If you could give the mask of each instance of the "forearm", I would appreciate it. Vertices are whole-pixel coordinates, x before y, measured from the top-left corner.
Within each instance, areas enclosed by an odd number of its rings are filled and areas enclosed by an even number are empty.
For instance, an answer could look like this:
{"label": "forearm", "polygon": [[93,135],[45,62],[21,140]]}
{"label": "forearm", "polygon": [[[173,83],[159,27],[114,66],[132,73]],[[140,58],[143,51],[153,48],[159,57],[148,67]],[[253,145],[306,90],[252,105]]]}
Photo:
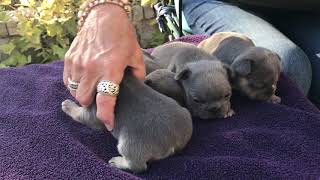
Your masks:
{"label": "forearm", "polygon": [[[92,14],[95,14],[95,16],[89,16],[88,18],[92,17],[98,19],[98,20],[103,18],[106,19],[117,19],[117,22],[122,23],[128,23],[130,22],[128,18],[128,16],[125,10],[119,6],[111,4],[104,4],[106,5],[101,5],[94,8],[91,11]],[[89,21],[93,19],[88,19],[85,21]],[[103,28],[102,26],[101,28]]]}
{"label": "forearm", "polygon": [[[109,17],[112,15],[112,18],[116,18],[119,22],[123,23],[127,18],[123,18],[123,12],[125,12],[128,14],[132,13],[131,12],[131,1],[129,0],[86,0],[80,7],[78,14],[78,30],[81,30],[86,20],[87,22],[88,16],[94,17],[94,19],[97,19]],[[89,22],[89,24],[97,24],[94,22]],[[120,13],[119,16],[117,16],[117,13]]]}

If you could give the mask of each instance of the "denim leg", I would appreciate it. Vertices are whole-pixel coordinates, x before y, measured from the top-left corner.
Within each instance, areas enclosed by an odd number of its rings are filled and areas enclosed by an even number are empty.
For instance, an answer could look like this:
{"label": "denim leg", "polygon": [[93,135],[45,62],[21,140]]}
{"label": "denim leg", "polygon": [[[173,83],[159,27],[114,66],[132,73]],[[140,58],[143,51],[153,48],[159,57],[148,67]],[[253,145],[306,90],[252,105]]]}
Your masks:
{"label": "denim leg", "polygon": [[205,34],[210,35],[217,32],[230,31],[238,32],[244,34],[253,40],[256,45],[267,48],[279,54],[282,60],[282,66],[283,72],[295,82],[305,95],[307,95],[311,84],[312,72],[309,60],[306,54],[295,44],[269,23],[261,18],[256,16],[230,4],[214,0],[184,0],[183,9],[188,23],[194,34]]}
{"label": "denim leg", "polygon": [[294,14],[282,14],[279,16],[271,15],[270,17],[274,25],[287,36],[295,42],[298,46],[302,48],[309,58],[312,66],[312,79],[311,86],[309,94],[310,99],[316,102],[316,103],[320,103],[320,15],[313,14],[307,13],[298,13]]}

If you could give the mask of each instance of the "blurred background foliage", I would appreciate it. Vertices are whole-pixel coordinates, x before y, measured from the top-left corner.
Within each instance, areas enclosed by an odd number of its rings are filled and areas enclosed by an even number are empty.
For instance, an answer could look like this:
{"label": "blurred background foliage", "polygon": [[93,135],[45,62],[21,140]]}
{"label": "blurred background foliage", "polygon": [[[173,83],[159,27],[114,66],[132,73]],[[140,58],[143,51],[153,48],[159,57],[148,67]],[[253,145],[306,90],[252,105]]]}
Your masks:
{"label": "blurred background foliage", "polygon": [[[0,0],[0,23],[7,23],[14,22],[17,26],[15,30],[18,35],[11,36],[7,43],[0,45],[0,51],[6,56],[0,56],[0,68],[4,67],[21,66],[34,63],[46,63],[63,58],[77,32],[77,13],[80,6],[85,0]],[[155,32],[151,41],[146,44],[151,47],[161,44],[165,41],[164,35],[159,32]],[[134,0],[134,4],[140,4],[144,6],[151,6],[157,2],[157,0]]]}
{"label": "blurred background foliage", "polygon": [[76,15],[79,7],[82,1],[76,0],[45,0],[41,1],[33,0],[22,0],[18,1],[4,0],[0,2],[0,21],[5,22],[13,21],[17,23],[17,29],[18,36],[11,37],[8,43],[1,45],[0,49],[3,53],[8,55],[6,59],[2,60],[0,66],[4,67],[7,66],[20,66],[32,63],[44,63],[63,58],[65,53],[76,34]]}

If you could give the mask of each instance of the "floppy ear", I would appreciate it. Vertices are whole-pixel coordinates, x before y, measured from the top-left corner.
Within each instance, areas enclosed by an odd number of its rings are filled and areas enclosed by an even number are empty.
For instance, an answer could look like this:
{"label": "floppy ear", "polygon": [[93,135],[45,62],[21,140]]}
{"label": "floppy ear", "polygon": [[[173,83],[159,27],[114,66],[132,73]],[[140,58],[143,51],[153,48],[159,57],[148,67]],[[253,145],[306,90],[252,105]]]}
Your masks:
{"label": "floppy ear", "polygon": [[191,72],[191,71],[188,66],[185,66],[185,67],[175,74],[174,79],[177,80],[185,80],[190,76]]}
{"label": "floppy ear", "polygon": [[241,56],[237,58],[236,59],[231,65],[231,69],[235,72],[239,74],[244,76],[249,74],[251,71],[251,66],[252,64],[250,59],[246,59],[245,57],[241,57]]}
{"label": "floppy ear", "polygon": [[274,53],[279,61],[280,63],[281,61],[281,57],[276,53]]}
{"label": "floppy ear", "polygon": [[223,63],[223,67],[227,72],[228,78],[231,83],[232,79],[236,76],[235,75],[233,71],[230,67],[229,65]]}
{"label": "floppy ear", "polygon": [[148,79],[145,79],[144,84],[145,82],[145,84],[150,86],[152,84],[152,80]]}

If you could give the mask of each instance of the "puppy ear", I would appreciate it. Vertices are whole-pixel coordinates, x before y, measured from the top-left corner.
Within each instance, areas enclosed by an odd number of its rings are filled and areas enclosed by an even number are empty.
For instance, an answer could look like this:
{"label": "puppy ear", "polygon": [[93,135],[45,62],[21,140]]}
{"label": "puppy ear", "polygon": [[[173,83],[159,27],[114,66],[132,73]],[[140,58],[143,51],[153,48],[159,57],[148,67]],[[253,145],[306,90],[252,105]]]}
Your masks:
{"label": "puppy ear", "polygon": [[249,59],[244,58],[246,57],[238,57],[231,65],[231,69],[235,72],[239,74],[244,76],[249,74],[251,71],[251,60]]}
{"label": "puppy ear", "polygon": [[277,63],[278,67],[278,69],[279,75],[282,70],[283,70],[282,67],[281,58],[276,52],[275,55],[277,58],[276,58],[278,61],[278,65]]}
{"label": "puppy ear", "polygon": [[223,67],[227,72],[228,77],[231,83],[232,79],[236,76],[235,75],[233,71],[230,67],[229,65],[223,63]]}
{"label": "puppy ear", "polygon": [[145,79],[144,83],[147,85],[151,85],[152,84],[152,80],[150,79]]}
{"label": "puppy ear", "polygon": [[185,80],[190,76],[191,72],[191,71],[188,66],[185,66],[184,68],[175,74],[174,79],[177,80]]}
{"label": "puppy ear", "polygon": [[281,57],[276,53],[274,53],[279,61],[280,63],[281,61]]}

